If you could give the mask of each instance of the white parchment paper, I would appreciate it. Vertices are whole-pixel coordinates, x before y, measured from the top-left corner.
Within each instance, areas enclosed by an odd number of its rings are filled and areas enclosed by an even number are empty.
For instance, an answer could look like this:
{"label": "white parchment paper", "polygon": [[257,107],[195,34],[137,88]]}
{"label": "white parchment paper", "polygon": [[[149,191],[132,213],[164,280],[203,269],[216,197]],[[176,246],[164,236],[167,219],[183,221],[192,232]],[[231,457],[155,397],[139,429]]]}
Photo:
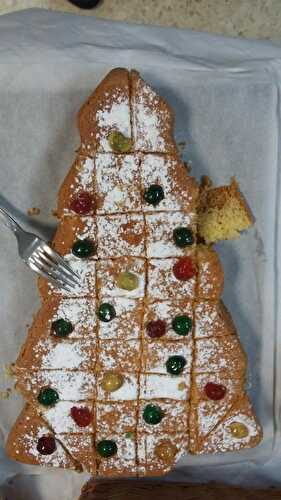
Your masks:
{"label": "white parchment paper", "polygon": [[[234,484],[269,485],[280,483],[279,432],[280,396],[280,315],[278,305],[278,250],[280,201],[279,190],[280,177],[279,138],[280,47],[271,43],[237,40],[180,30],[129,25],[58,13],[32,10],[0,18],[0,197],[6,197],[18,210],[14,212],[26,225],[48,238],[53,234],[56,223],[50,212],[56,203],[56,193],[71,164],[79,139],[75,124],[75,114],[88,95],[111,68],[118,66],[133,67],[167,99],[176,112],[176,137],[183,150],[183,158],[192,162],[194,176],[210,175],[217,184],[228,183],[232,175],[236,176],[256,218],[256,225],[238,241],[222,243],[217,247],[225,268],[225,286],[224,299],[232,314],[249,359],[249,391],[264,429],[264,441],[258,448],[240,453],[206,457],[185,457],[168,479],[191,481],[223,480]],[[39,305],[35,279],[19,260],[13,235],[0,227],[0,270],[1,286],[0,315],[1,321],[0,376],[1,392],[14,384],[5,373],[5,366],[14,360],[26,334],[26,327]],[[61,500],[75,500],[86,477],[66,471],[48,471],[35,467],[29,467],[9,461],[2,450],[0,481],[9,500],[50,500],[59,496]],[[9,399],[0,401],[1,438],[3,442],[22,405],[21,397],[13,391]],[[41,209],[40,217],[31,219],[26,218],[27,208],[35,206]]]}

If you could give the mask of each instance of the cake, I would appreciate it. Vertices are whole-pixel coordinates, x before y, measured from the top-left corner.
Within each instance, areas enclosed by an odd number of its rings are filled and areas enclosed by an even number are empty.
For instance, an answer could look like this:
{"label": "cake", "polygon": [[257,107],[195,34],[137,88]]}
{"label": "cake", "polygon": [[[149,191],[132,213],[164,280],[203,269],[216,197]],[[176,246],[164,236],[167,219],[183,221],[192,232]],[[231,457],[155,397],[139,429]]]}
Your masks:
{"label": "cake", "polygon": [[233,178],[229,186],[213,187],[209,179],[204,177],[201,187],[200,200],[198,212],[198,235],[203,239],[206,244],[211,244],[223,240],[235,239],[239,238],[241,232],[247,230],[253,223],[253,216],[243,195],[239,189],[237,181]]}
{"label": "cake", "polygon": [[198,236],[200,201],[199,186],[179,157],[173,135],[174,116],[170,106],[135,72],[117,68],[109,73],[81,109],[78,116],[81,144],[75,160],[59,192],[57,209],[59,225],[52,244],[80,276],[80,285],[68,291],[56,289],[44,279],[38,279],[42,304],[13,368],[17,388],[27,403],[11,430],[6,447],[9,456],[21,462],[87,471],[95,476],[152,476],[164,474],[186,453],[203,454],[240,450],[255,446],[261,441],[262,431],[245,390],[246,358],[230,315],[221,299],[224,275],[218,254]]}

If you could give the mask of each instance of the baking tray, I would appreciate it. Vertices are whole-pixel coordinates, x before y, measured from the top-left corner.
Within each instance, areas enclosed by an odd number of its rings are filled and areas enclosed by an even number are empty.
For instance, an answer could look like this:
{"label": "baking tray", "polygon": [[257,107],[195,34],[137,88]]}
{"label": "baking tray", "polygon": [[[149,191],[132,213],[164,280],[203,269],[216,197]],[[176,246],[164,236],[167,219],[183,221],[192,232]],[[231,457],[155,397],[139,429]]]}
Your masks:
{"label": "baking tray", "polygon": [[[264,439],[258,448],[234,453],[195,457],[188,454],[179,462],[171,476],[181,480],[189,477],[190,470],[237,464],[241,471],[247,463],[264,463],[279,455],[280,433],[280,330],[278,255],[280,244],[279,217],[280,211],[279,180],[280,66],[278,60],[268,57],[258,60],[252,57],[247,60],[229,59],[218,55],[207,56],[207,39],[205,43],[205,57],[187,53],[178,41],[190,42],[198,52],[198,41],[185,31],[173,30],[174,45],[169,31],[169,52],[164,32],[156,28],[137,28],[138,44],[130,48],[134,27],[95,20],[95,33],[86,51],[83,41],[72,40],[72,52],[69,51],[71,28],[76,37],[78,26],[88,28],[88,20],[67,16],[55,15],[34,11],[29,40],[24,14],[21,19],[11,16],[16,40],[24,30],[23,45],[8,59],[0,58],[0,192],[20,209],[17,213],[24,223],[48,237],[54,232],[56,222],[50,213],[56,202],[56,193],[70,166],[79,140],[75,122],[75,113],[104,75],[114,66],[135,67],[176,110],[176,138],[181,147],[183,158],[192,163],[192,173],[199,179],[201,175],[209,175],[218,184],[226,183],[235,174],[256,218],[255,226],[237,241],[221,243],[217,247],[225,269],[225,288],[223,298],[232,315],[249,360],[248,390],[264,430]],[[5,373],[5,366],[14,360],[26,334],[26,328],[39,305],[35,279],[18,259],[13,235],[1,228],[0,251],[1,300],[0,311],[2,329],[1,342],[1,391],[13,384]],[[8,400],[0,400],[0,423],[4,440],[22,405],[21,397],[12,392]],[[3,479],[16,473],[31,474],[42,473],[41,469],[3,460]],[[51,39],[43,43],[33,22],[39,16],[48,28]],[[40,207],[40,216],[31,220],[26,217],[27,208]],[[104,33],[111,26],[110,44]],[[57,36],[50,34],[55,24]],[[63,30],[68,43],[64,40],[59,27]],[[38,44],[34,50],[34,37]],[[61,470],[61,476],[69,474]]]}

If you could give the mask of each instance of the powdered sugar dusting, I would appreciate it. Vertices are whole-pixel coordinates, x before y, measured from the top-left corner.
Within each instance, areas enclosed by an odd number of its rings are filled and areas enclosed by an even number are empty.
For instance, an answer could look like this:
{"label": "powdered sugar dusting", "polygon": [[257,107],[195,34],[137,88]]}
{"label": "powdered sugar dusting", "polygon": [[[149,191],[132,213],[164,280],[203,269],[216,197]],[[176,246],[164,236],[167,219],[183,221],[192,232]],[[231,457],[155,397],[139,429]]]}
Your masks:
{"label": "powdered sugar dusting", "polygon": [[163,130],[170,117],[167,111],[159,108],[159,98],[155,92],[148,85],[141,81],[138,81],[136,89],[136,93],[133,97],[132,106],[133,132],[135,140],[135,146],[136,150],[148,152],[165,152],[167,146],[163,136]]}
{"label": "powdered sugar dusting", "polygon": [[[79,341],[58,343],[54,343],[49,339],[47,339],[38,343],[38,348],[36,349],[41,359],[41,367],[44,369],[77,369],[85,367],[90,367],[91,361],[91,353],[88,349],[94,350],[93,339],[91,342],[87,341]],[[41,354],[43,350],[44,354]],[[35,354],[36,359],[37,354]]]}
{"label": "powdered sugar dusting", "polygon": [[96,321],[95,300],[93,299],[89,300],[84,298],[80,299],[75,299],[61,300],[57,310],[50,322],[50,323],[55,321],[59,319],[63,319],[69,321],[72,325],[74,329],[71,333],[71,338],[77,338],[82,337],[85,335],[94,335],[94,330],[96,326]]}
{"label": "powdered sugar dusting", "polygon": [[116,89],[116,94],[112,96],[113,102],[106,104],[103,108],[98,110],[96,114],[97,125],[100,130],[100,134],[96,138],[100,140],[100,147],[105,151],[111,151],[111,148],[107,138],[108,135],[111,130],[117,130],[123,134],[126,138],[131,138],[131,131],[130,116],[129,103],[127,98],[121,94],[118,95],[118,89]]}
{"label": "powdered sugar dusting", "polygon": [[183,376],[172,377],[168,375],[150,374],[141,374],[140,379],[140,399],[150,399],[161,398],[177,400],[188,400],[189,396],[190,380],[190,374],[186,374]]}
{"label": "powdered sugar dusting", "polygon": [[79,408],[88,408],[91,412],[92,406],[90,402],[77,403],[73,402],[59,401],[55,406],[47,409],[42,410],[42,416],[48,423],[56,434],[65,433],[89,433],[93,432],[93,428],[92,424],[85,427],[79,427],[71,416],[71,408],[75,406]]}

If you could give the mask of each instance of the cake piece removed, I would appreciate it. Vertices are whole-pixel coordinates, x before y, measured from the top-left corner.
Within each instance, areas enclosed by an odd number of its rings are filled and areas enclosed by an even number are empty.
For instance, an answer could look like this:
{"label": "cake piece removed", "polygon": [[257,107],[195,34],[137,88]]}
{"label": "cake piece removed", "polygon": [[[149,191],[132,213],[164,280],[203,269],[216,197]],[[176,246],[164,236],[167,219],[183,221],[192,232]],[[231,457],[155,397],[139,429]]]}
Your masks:
{"label": "cake piece removed", "polygon": [[233,177],[229,186],[223,186],[214,188],[210,185],[210,181],[206,177],[203,183],[200,199],[199,216],[198,231],[201,238],[208,244],[214,243],[221,240],[227,240],[239,238],[240,232],[249,228],[254,222],[251,212],[239,188],[237,181]]}

